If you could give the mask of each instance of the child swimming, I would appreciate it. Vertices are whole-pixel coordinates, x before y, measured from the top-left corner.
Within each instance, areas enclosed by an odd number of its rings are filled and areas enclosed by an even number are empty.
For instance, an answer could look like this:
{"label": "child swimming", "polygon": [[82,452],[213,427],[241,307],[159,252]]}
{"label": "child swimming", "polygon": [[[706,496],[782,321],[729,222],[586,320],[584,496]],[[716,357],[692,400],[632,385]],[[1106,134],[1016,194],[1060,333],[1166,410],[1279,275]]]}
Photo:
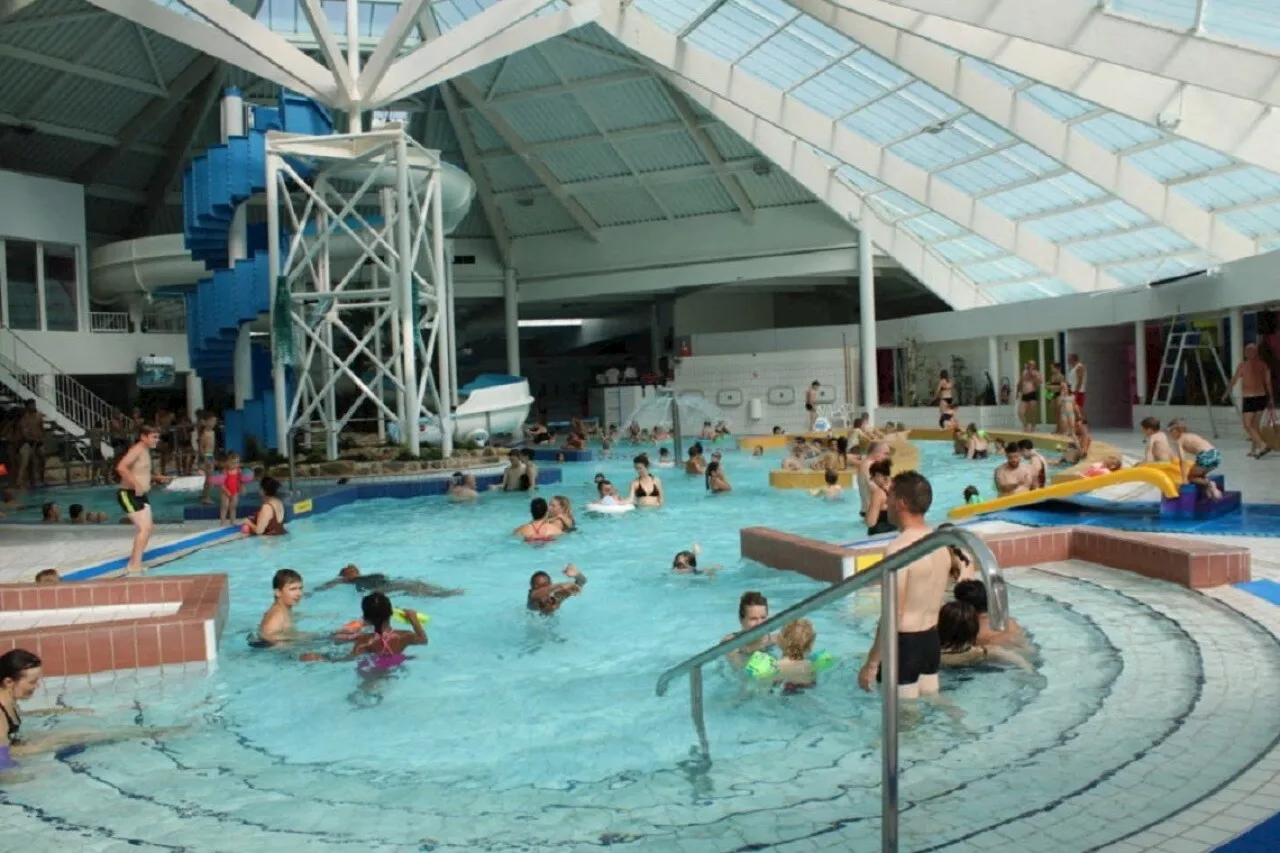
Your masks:
{"label": "child swimming", "polygon": [[784,694],[794,694],[816,685],[816,674],[813,662],[810,658],[816,641],[816,632],[811,622],[806,619],[800,619],[785,626],[779,634],[778,645],[782,652],[782,658],[777,662],[778,680],[782,682],[782,690]]}
{"label": "child swimming", "polygon": [[405,619],[410,623],[412,630],[404,631],[393,629],[390,624],[394,612],[390,600],[382,592],[373,592],[363,598],[361,604],[363,619],[372,629],[372,633],[356,635],[351,650],[345,655],[327,656],[316,653],[303,654],[300,659],[307,662],[359,660],[358,669],[362,675],[378,674],[397,668],[409,658],[405,653],[407,646],[419,644],[426,645],[429,641],[417,612],[409,609],[402,610]]}
{"label": "child swimming", "polygon": [[572,580],[553,585],[549,574],[543,571],[535,572],[530,579],[530,587],[527,597],[526,605],[528,610],[535,611],[545,616],[553,615],[569,597],[579,594],[586,585],[587,577],[572,564],[568,564],[563,573]]}
{"label": "child swimming", "polygon": [[672,565],[672,571],[679,574],[689,574],[713,576],[722,566],[718,565],[699,567],[697,563],[697,558],[700,553],[700,546],[695,542],[691,549],[678,552],[673,558]]}

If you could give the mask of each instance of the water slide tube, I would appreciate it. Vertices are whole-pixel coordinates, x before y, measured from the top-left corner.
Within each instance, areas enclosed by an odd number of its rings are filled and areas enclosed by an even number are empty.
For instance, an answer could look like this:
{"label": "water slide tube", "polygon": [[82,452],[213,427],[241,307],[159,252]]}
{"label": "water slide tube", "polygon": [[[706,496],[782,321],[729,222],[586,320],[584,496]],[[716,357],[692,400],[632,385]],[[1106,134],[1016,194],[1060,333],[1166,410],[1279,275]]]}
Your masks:
{"label": "water slide tube", "polygon": [[[96,249],[90,255],[89,275],[90,294],[95,303],[127,305],[134,299],[146,297],[160,289],[191,287],[213,275],[204,263],[194,260],[184,244],[184,234],[177,233],[116,242]],[[442,171],[442,207],[446,233],[451,232],[465,215],[475,194],[475,183],[464,171],[446,162]],[[344,231],[331,236],[331,256],[338,259],[359,257],[360,251],[354,240]]]}
{"label": "water slide tube", "polygon": [[1109,486],[1128,484],[1146,484],[1158,489],[1165,498],[1175,498],[1179,495],[1178,484],[1165,466],[1139,466],[1096,477],[1086,477],[980,503],[957,506],[949,511],[948,518],[960,519],[1039,503],[1086,493]]}

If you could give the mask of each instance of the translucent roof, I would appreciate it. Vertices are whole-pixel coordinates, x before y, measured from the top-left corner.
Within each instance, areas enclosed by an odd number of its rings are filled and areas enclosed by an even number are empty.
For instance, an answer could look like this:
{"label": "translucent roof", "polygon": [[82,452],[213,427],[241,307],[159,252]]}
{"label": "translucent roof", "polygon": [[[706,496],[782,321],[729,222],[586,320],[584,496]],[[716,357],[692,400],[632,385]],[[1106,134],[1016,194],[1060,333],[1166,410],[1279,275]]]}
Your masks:
{"label": "translucent roof", "polygon": [[[1211,265],[1221,260],[1189,237],[1118,197],[1115,190],[1091,181],[1011,132],[856,41],[781,0],[636,0],[636,6],[667,30],[794,98],[875,146],[911,164],[972,200],[980,218],[983,210],[1009,221],[1017,232],[1030,232],[1096,271],[1101,287],[1132,286]],[[1234,230],[1256,252],[1280,242],[1280,177],[1024,76],[946,49],[959,62],[1004,87],[1020,109],[1031,108],[1103,148],[1201,211],[1213,214],[1214,227]],[[869,200],[881,217],[924,239],[930,252],[946,260],[995,299],[1007,301],[1075,291],[1056,275],[933,210],[921,193],[909,194],[824,151],[838,178]],[[1204,29],[1232,39],[1247,34],[1267,45],[1280,44],[1280,4],[1270,0],[1209,0]],[[1195,25],[1196,0],[1113,0],[1113,10],[1133,15],[1162,15],[1169,26]]]}

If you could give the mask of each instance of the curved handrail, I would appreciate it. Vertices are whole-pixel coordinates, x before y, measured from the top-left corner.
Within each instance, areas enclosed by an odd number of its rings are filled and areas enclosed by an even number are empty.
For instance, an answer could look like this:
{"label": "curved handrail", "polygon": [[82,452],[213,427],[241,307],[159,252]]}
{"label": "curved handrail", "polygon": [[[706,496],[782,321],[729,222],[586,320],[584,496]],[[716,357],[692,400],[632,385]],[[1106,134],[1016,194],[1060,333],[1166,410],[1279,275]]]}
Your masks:
{"label": "curved handrail", "polygon": [[935,531],[868,568],[827,588],[772,616],[759,625],[736,635],[666,670],[658,679],[656,690],[658,696],[665,695],[671,681],[688,672],[720,658],[735,650],[756,640],[780,626],[881,579],[886,572],[896,572],[942,547],[953,546],[969,551],[973,556],[987,588],[989,621],[994,631],[1005,630],[1008,616],[1007,589],[994,556],[984,541],[971,532],[945,523]]}

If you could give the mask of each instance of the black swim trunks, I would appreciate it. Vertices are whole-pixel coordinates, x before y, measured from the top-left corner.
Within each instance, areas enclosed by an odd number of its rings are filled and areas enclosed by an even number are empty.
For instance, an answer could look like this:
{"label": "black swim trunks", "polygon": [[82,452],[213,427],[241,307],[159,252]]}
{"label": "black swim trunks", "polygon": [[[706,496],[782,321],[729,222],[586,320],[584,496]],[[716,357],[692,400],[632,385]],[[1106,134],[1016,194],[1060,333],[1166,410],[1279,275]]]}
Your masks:
{"label": "black swim trunks", "polygon": [[814,408],[812,404],[806,403],[805,406],[806,411],[813,411]]}
{"label": "black swim trunks", "polygon": [[1255,395],[1242,397],[1242,404],[1241,409],[1242,413],[1255,413],[1264,412],[1268,407],[1268,397],[1265,395]]}
{"label": "black swim trunks", "polygon": [[1021,400],[1024,402],[1035,402],[1037,397],[1036,392],[1021,394]]}
{"label": "black swim trunks", "polygon": [[[899,686],[909,686],[917,683],[921,676],[935,675],[939,672],[941,661],[941,650],[939,637],[936,627],[925,631],[899,633],[898,638],[899,668],[898,680]],[[879,671],[876,680],[880,681]]]}
{"label": "black swim trunks", "polygon": [[973,459],[978,460],[983,460],[988,459],[989,451],[985,450],[979,450],[974,452]]}
{"label": "black swim trunks", "polygon": [[121,489],[117,491],[117,501],[126,514],[132,514],[141,510],[147,507],[149,502],[148,495],[144,494],[139,494],[127,489]]}

